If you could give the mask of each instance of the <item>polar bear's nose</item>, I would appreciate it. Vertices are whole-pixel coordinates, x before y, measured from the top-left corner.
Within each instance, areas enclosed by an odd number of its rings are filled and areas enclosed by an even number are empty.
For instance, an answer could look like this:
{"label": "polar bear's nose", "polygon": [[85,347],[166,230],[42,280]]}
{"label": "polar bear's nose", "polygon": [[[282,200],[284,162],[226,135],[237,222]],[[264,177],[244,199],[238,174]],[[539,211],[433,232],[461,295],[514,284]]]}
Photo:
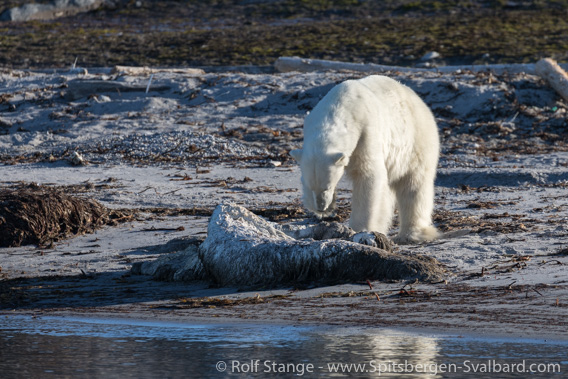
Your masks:
{"label": "polar bear's nose", "polygon": [[327,205],[323,196],[321,195],[316,195],[315,200],[316,207],[318,211],[325,211]]}
{"label": "polar bear's nose", "polygon": [[323,191],[319,193],[314,192],[314,202],[316,206],[317,211],[322,211],[320,212],[326,211],[330,204],[331,204],[332,198],[332,194],[330,195],[329,191]]}

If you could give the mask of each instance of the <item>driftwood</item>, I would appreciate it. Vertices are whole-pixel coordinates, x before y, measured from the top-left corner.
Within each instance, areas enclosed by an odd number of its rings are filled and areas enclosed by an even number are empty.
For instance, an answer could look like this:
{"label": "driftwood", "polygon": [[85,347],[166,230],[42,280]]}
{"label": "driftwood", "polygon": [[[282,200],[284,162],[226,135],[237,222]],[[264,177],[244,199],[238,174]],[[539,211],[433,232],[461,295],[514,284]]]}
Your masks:
{"label": "driftwood", "polygon": [[75,79],[77,80],[72,80],[67,83],[68,87],[65,96],[66,100],[72,101],[78,99],[92,95],[102,93],[111,93],[134,92],[146,92],[147,90],[160,92],[170,90],[172,87],[166,86],[142,85],[136,85],[118,82],[117,81],[91,80]]}
{"label": "driftwood", "polygon": [[[315,240],[311,238],[298,240],[292,237],[290,232],[285,233],[279,225],[267,221],[238,205],[221,204],[213,212],[208,228],[208,236],[198,248],[191,246],[184,251],[166,255],[153,262],[140,263],[133,266],[132,272],[153,275],[157,278],[179,280],[206,280],[221,286],[277,286],[295,283],[308,283],[315,282],[319,284],[371,280],[405,280],[416,279],[424,281],[438,281],[444,276],[445,270],[435,259],[417,255],[403,255],[349,241],[337,239]],[[311,230],[320,236],[321,232],[318,228],[304,229],[304,237]],[[333,227],[335,236],[344,234],[341,228]],[[351,231],[346,231],[350,235],[355,234]]]}
{"label": "driftwood", "polygon": [[546,81],[548,82],[551,87],[555,89],[560,96],[566,101],[568,102],[568,76],[566,72],[557,64],[557,62],[549,58],[545,58],[538,61],[535,68],[538,75]]}
{"label": "driftwood", "polygon": [[122,66],[118,66],[118,65],[113,68],[112,73],[119,74],[123,74],[135,76],[138,75],[148,75],[158,73],[169,73],[189,75],[201,75],[205,74],[205,71],[201,69],[189,68],[174,68],[170,69],[166,68],[156,68],[142,67]]}
{"label": "driftwood", "polygon": [[279,57],[273,66],[280,72],[289,72],[294,71],[303,72],[326,71],[349,71],[373,73],[378,73],[387,71],[408,72],[431,72],[450,73],[462,70],[466,70],[474,72],[487,71],[489,70],[497,74],[505,72],[512,73],[520,73],[535,74],[535,64],[506,64],[484,65],[443,66],[434,68],[415,68],[392,66],[382,65],[370,63],[366,64],[360,63],[351,63],[312,59],[305,59],[297,57]]}
{"label": "driftwood", "polygon": [[57,0],[46,4],[30,3],[17,7],[11,8],[0,14],[0,21],[19,21],[42,20],[48,20],[63,17],[71,16],[79,13],[91,11],[99,8],[110,3],[108,0]]}

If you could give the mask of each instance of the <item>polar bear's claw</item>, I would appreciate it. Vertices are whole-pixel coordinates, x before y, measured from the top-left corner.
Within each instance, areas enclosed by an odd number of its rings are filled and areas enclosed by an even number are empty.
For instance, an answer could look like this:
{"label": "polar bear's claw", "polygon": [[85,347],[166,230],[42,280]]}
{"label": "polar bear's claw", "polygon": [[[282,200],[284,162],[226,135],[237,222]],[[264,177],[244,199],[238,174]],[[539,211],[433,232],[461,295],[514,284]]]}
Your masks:
{"label": "polar bear's claw", "polygon": [[323,211],[325,212],[317,211],[312,211],[313,215],[319,220],[322,220],[327,218],[331,218],[335,216],[335,211],[333,210],[329,211]]}
{"label": "polar bear's claw", "polygon": [[365,232],[361,232],[356,234],[352,237],[353,242],[354,242],[365,245],[375,247],[377,247],[376,239],[374,234],[373,233]]}

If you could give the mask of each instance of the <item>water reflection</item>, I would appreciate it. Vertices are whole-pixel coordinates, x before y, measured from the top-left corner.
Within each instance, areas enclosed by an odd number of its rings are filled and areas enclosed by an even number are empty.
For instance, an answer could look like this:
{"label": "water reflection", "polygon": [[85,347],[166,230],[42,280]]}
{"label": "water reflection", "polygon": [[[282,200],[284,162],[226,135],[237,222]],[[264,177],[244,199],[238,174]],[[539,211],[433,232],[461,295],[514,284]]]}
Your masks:
{"label": "water reflection", "polygon": [[[406,373],[403,377],[425,377],[424,372],[436,372],[442,364],[462,365],[461,369],[450,373],[437,372],[426,377],[479,377],[480,373],[473,373],[473,364],[485,364],[489,360],[496,360],[502,364],[526,361],[540,363],[557,362],[563,371],[567,371],[566,342],[538,343],[534,341],[479,340],[418,335],[373,328],[308,327],[269,325],[199,325],[105,320],[15,317],[0,318],[0,370],[2,378],[23,377],[126,377],[146,378],[161,377],[223,377],[231,373],[245,377],[278,373],[307,377],[330,376],[344,376],[343,372],[362,371],[359,376],[377,377],[382,369],[381,377],[400,377],[403,371],[412,368],[413,373]],[[500,373],[491,374],[495,377],[518,377],[518,373]],[[551,377],[553,372],[530,375],[536,377]],[[470,366],[464,367],[464,361],[471,361]]]}
{"label": "water reflection", "polygon": [[[326,357],[328,362],[337,364],[350,362],[367,365],[365,367],[359,366],[363,371],[378,376],[379,372],[397,371],[401,367],[409,368],[413,365],[419,364],[425,367],[436,364],[439,350],[438,338],[430,336],[411,335],[407,333],[397,332],[390,330],[359,328],[333,329],[321,335],[321,349],[329,352]],[[418,377],[423,377],[423,370],[419,373],[414,373]],[[404,377],[413,377],[412,372],[408,372]],[[321,361],[321,354],[313,359]],[[344,357],[349,357],[347,361]]]}

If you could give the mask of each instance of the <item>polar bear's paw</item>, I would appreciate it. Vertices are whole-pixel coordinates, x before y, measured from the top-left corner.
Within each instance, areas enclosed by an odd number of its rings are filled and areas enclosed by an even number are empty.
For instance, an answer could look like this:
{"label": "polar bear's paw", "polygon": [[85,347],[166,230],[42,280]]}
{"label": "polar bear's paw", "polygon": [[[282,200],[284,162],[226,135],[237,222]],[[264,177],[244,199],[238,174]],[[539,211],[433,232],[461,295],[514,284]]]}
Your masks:
{"label": "polar bear's paw", "polygon": [[313,215],[319,220],[322,220],[334,217],[335,215],[335,209],[332,208],[332,209],[324,211],[318,211],[312,210]]}
{"label": "polar bear's paw", "polygon": [[359,232],[352,237],[353,242],[354,242],[365,245],[375,247],[377,247],[377,244],[376,239],[374,234],[369,232]]}
{"label": "polar bear's paw", "polygon": [[414,230],[410,230],[405,232],[401,232],[392,240],[397,244],[415,244],[419,243],[432,241],[440,237],[440,235],[437,229],[433,226],[428,226],[423,228]]}
{"label": "polar bear's paw", "polygon": [[369,246],[378,248],[389,252],[393,252],[392,244],[388,237],[382,233],[376,232],[360,232],[352,236],[352,241],[361,244]]}

